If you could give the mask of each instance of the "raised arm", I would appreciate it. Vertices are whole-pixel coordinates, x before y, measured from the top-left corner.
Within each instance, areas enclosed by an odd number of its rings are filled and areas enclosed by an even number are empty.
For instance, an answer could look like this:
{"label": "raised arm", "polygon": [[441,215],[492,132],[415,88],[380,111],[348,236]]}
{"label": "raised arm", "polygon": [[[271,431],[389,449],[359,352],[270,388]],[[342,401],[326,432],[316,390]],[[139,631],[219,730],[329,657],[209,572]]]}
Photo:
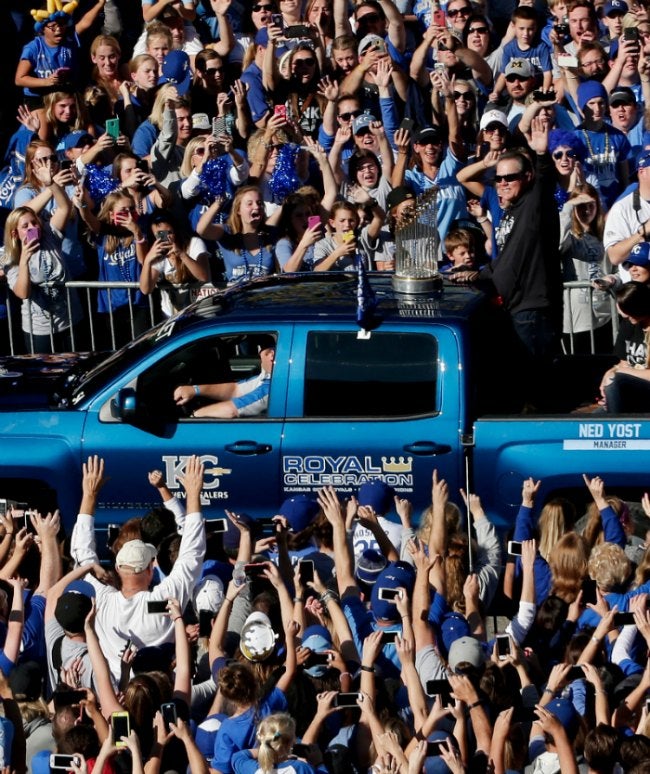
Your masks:
{"label": "raised arm", "polygon": [[336,492],[333,487],[325,487],[318,492],[318,501],[328,521],[333,527],[333,541],[336,576],[340,596],[353,595],[359,596],[360,592],[353,574],[353,563],[346,536],[345,523],[341,507]]}

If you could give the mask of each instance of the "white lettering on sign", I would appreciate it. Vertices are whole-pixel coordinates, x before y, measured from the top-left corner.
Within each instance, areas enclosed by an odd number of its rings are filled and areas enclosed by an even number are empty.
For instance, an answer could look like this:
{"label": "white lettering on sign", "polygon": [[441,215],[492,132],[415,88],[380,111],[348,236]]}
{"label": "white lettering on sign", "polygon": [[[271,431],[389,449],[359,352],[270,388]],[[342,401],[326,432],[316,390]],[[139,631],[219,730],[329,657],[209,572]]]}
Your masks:
{"label": "white lettering on sign", "polygon": [[580,440],[574,439],[567,439],[563,441],[563,450],[604,450],[611,449],[644,450],[650,449],[650,440],[641,440],[641,433],[642,423],[606,422],[600,423],[579,423],[578,436]]}

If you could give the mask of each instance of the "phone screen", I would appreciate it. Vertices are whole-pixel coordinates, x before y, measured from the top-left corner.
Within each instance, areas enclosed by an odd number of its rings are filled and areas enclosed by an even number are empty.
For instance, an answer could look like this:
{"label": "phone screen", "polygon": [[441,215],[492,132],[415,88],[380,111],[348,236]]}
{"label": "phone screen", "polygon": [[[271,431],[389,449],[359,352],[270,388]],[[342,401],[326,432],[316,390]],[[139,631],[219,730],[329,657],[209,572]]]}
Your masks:
{"label": "phone screen", "polygon": [[173,702],[169,702],[161,705],[161,712],[166,729],[169,733],[170,727],[170,723],[176,724],[177,720],[177,711],[176,706]]}
{"label": "phone screen", "polygon": [[209,610],[199,610],[199,637],[209,637],[212,630],[212,622],[215,614]]}
{"label": "phone screen", "polygon": [[160,614],[168,612],[168,605],[167,600],[154,601],[147,601],[147,612],[150,614]]}
{"label": "phone screen", "polygon": [[510,654],[510,643],[508,635],[498,635],[496,638],[497,650],[497,654],[500,658],[504,658]]}
{"label": "phone screen", "polygon": [[113,736],[116,746],[124,746],[124,743],[120,742],[122,737],[128,737],[130,733],[130,720],[128,712],[118,712],[111,715],[111,724],[113,732]]}
{"label": "phone screen", "polygon": [[299,562],[299,566],[300,578],[303,585],[314,581],[314,562],[311,560],[304,560]]}
{"label": "phone screen", "polygon": [[341,692],[336,695],[335,700],[335,706],[340,707],[346,707],[344,706],[354,707],[358,706],[357,704],[357,700],[360,694],[355,692],[351,693],[347,693]]}
{"label": "phone screen", "polygon": [[[206,532],[211,534],[216,533],[222,533],[228,531],[228,521],[224,517],[219,519],[205,520],[205,526]],[[169,231],[166,234],[167,237],[165,241],[169,242]],[[160,237],[160,232],[159,233],[159,239]]]}

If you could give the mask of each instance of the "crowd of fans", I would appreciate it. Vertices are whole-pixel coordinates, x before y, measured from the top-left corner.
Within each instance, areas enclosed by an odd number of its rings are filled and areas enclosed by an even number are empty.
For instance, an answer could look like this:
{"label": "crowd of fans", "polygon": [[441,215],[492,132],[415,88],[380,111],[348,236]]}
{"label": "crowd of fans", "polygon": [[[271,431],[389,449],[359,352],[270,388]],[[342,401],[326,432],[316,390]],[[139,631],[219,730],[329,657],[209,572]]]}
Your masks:
{"label": "crowd of fans", "polygon": [[[607,493],[602,478],[583,478],[593,501],[579,523],[569,501],[534,502],[541,483],[530,478],[523,483],[521,505],[506,552],[477,495],[458,494],[469,523],[450,499],[446,482],[433,473],[430,505],[418,521],[409,502],[380,480],[369,481],[344,503],[332,487],[284,501],[277,515],[258,520],[226,510],[227,519],[206,519],[200,508],[204,469],[196,456],[188,459],[183,478],[184,498],[173,496],[159,470],[148,475],[161,504],[107,534],[110,560],[100,560],[94,516],[107,475],[102,459],[90,457],[84,465],[80,508],[70,536],[65,535],[58,516],[9,510],[0,519],[0,613],[4,643],[0,655],[0,758],[6,771],[143,772],[334,774],[368,771],[378,774],[434,772],[648,773],[650,764],[650,610],[650,555],[625,502]],[[650,517],[650,497],[644,495],[642,509]]]}
{"label": "crowd of fans", "polygon": [[[22,300],[19,347],[35,352],[85,348],[90,317],[103,347],[102,332],[113,329],[118,346],[150,325],[147,296],[154,292],[158,316],[172,315],[202,293],[202,283],[239,282],[277,272],[394,270],[397,232],[413,219],[418,195],[435,188],[440,268],[453,281],[478,281],[501,300],[528,352],[537,359],[557,351],[561,331],[577,334],[577,346],[604,351],[611,350],[611,293],[631,279],[644,283],[650,278],[648,246],[650,144],[644,116],[650,87],[650,11],[646,2],[572,0],[510,6],[505,2],[370,0],[352,5],[344,0],[262,0],[248,7],[235,0],[143,0],[141,10],[125,0],[48,0],[47,8],[27,11],[33,3],[6,3],[2,19],[12,31],[4,60],[17,44],[15,73],[18,130],[3,111],[7,165],[0,178],[0,199],[5,219],[0,320],[4,343],[12,294]],[[139,289],[101,289],[82,303],[66,281],[133,282]],[[563,297],[563,281],[597,282],[595,288],[573,288]]]}

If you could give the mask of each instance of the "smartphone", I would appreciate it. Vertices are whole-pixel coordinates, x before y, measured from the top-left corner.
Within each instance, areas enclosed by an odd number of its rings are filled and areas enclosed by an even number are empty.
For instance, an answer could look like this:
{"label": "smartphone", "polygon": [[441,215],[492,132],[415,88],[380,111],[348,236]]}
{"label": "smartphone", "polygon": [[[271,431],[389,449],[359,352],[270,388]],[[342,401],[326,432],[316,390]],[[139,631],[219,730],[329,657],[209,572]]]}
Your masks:
{"label": "smartphone", "polygon": [[378,588],[378,599],[385,601],[394,601],[400,597],[400,591],[396,589],[382,588]]}
{"label": "smartphone", "polygon": [[556,92],[552,91],[545,92],[540,90],[535,90],[533,93],[533,101],[537,102],[541,102],[554,101],[556,98]]}
{"label": "smartphone", "polygon": [[597,586],[596,581],[590,578],[586,578],[582,583],[582,604],[586,605],[589,604],[597,604],[597,594],[596,590]]}
{"label": "smartphone", "polygon": [[168,604],[167,600],[152,600],[147,602],[147,614],[160,614],[168,612]]}
{"label": "smartphone", "polygon": [[447,680],[441,679],[436,680],[428,680],[425,684],[425,691],[428,696],[435,696],[439,695],[443,696],[447,696],[451,694],[451,685]]}
{"label": "smartphone", "polygon": [[111,119],[107,119],[105,125],[105,132],[115,140],[117,140],[120,135],[120,123],[119,118],[113,118]]}
{"label": "smartphone", "polygon": [[281,116],[285,121],[287,118],[287,112],[286,105],[278,105],[274,106],[274,115]]}
{"label": "smartphone", "polygon": [[0,515],[2,516],[6,516],[7,512],[8,505],[6,499],[2,498],[1,500],[0,498]]}
{"label": "smartphone", "polygon": [[52,753],[49,759],[49,764],[50,770],[61,770],[70,771],[73,766],[81,766],[81,756],[68,754]]}
{"label": "smartphone", "polygon": [[427,751],[426,753],[427,757],[432,757],[441,755],[441,748],[446,749],[444,742],[440,741],[434,741],[430,742],[427,742]]}
{"label": "smartphone", "polygon": [[342,236],[342,238],[343,242],[347,243],[352,242],[355,238],[355,232],[352,230],[350,230],[345,232]]}
{"label": "smartphone", "polygon": [[510,640],[508,634],[496,635],[497,656],[501,660],[505,659],[510,653]]}
{"label": "smartphone", "polygon": [[445,13],[442,9],[438,9],[433,11],[432,19],[435,26],[442,27],[446,27],[446,17]]}
{"label": "smartphone", "polygon": [[646,714],[649,715],[650,715],[650,698],[647,698],[645,704]]}
{"label": "smartphone", "polygon": [[283,30],[284,30],[284,23],[282,14],[278,14],[274,13],[275,14],[271,14],[272,26],[276,26]]}
{"label": "smartphone", "polygon": [[26,242],[36,241],[40,240],[40,228],[36,227],[31,227],[26,230]]}
{"label": "smartphone", "polygon": [[572,666],[569,670],[566,677],[567,682],[571,682],[580,679],[584,679],[585,674],[580,666]]}
{"label": "smartphone", "polygon": [[394,631],[383,631],[381,637],[381,641],[382,645],[391,644],[395,643],[398,632]]}
{"label": "smartphone", "polygon": [[199,637],[209,637],[211,634],[213,621],[215,614],[212,610],[199,610]]}
{"label": "smartphone", "polygon": [[310,752],[310,745],[299,743],[294,743],[291,750],[292,754],[299,758],[307,758]]}
{"label": "smartphone", "polygon": [[578,58],[570,54],[560,54],[557,59],[559,67],[574,68],[578,68],[579,64]]}
{"label": "smartphone", "polygon": [[284,36],[287,38],[311,38],[311,30],[309,26],[302,24],[292,25],[284,28]]}
{"label": "smartphone", "polygon": [[321,217],[317,215],[313,216],[308,216],[308,228],[311,229],[316,228],[320,228],[322,224]]}
{"label": "smartphone", "polygon": [[399,130],[405,130],[409,132],[412,132],[414,125],[414,120],[410,118],[406,117],[402,121],[399,126]]}
{"label": "smartphone", "polygon": [[304,585],[314,581],[314,562],[311,560],[302,560],[298,563],[301,582]]}
{"label": "smartphone", "polygon": [[515,541],[508,541],[507,547],[507,551],[509,555],[516,556],[522,556],[522,543]]}
{"label": "smartphone", "polygon": [[149,174],[149,165],[147,159],[138,159],[135,164],[135,168],[141,171],[146,174]]}
{"label": "smartphone", "polygon": [[442,73],[446,72],[446,65],[443,63],[439,62],[435,62],[434,65],[434,71],[439,74]]}
{"label": "smartphone", "polygon": [[252,563],[244,565],[245,575],[250,578],[263,577],[263,574],[266,569],[266,565],[263,563]]}
{"label": "smartphone", "polygon": [[52,696],[54,707],[57,709],[61,707],[79,705],[81,701],[86,699],[86,692],[82,690],[63,690],[61,691],[55,691]]}
{"label": "smartphone", "polygon": [[61,160],[59,165],[61,170],[64,171],[68,171],[71,169],[73,162],[69,159],[65,159]]}
{"label": "smartphone", "polygon": [[212,131],[211,133],[212,137],[216,138],[225,133],[227,133],[227,127],[226,120],[224,116],[212,118]]}
{"label": "smartphone", "polygon": [[269,517],[258,519],[257,523],[259,531],[262,536],[267,537],[274,536],[276,533],[276,529],[277,523],[273,519]]}
{"label": "smartphone", "polygon": [[637,27],[626,27],[623,31],[623,38],[626,40],[639,41],[639,32]]}
{"label": "smartphone", "polygon": [[107,547],[111,548],[115,541],[116,541],[120,531],[120,525],[112,523],[107,526]]}
{"label": "smartphone", "polygon": [[312,652],[309,656],[304,663],[307,668],[319,665],[328,665],[330,660],[330,654],[324,653]]}
{"label": "smartphone", "polygon": [[631,625],[635,624],[633,613],[629,612],[617,612],[614,616],[613,622],[616,627],[620,626]]}
{"label": "smartphone", "polygon": [[339,692],[335,697],[334,702],[334,706],[339,707],[358,707],[357,700],[361,697],[361,693],[353,692],[348,693],[344,692]]}
{"label": "smartphone", "polygon": [[177,710],[176,706],[174,702],[170,702],[166,703],[163,703],[160,708],[166,731],[169,733],[170,729],[170,723],[176,724],[177,720]]}
{"label": "smartphone", "polygon": [[122,737],[128,737],[130,733],[130,717],[128,711],[124,711],[120,712],[114,712],[111,716],[111,725],[113,733],[114,745],[121,748],[125,747],[124,743],[120,741]]}
{"label": "smartphone", "polygon": [[[225,518],[219,518],[217,519],[205,520],[205,532],[210,534],[227,532],[228,528],[228,520]],[[169,232],[165,232],[168,237],[163,241],[169,242]],[[159,231],[159,239],[162,232]]]}

